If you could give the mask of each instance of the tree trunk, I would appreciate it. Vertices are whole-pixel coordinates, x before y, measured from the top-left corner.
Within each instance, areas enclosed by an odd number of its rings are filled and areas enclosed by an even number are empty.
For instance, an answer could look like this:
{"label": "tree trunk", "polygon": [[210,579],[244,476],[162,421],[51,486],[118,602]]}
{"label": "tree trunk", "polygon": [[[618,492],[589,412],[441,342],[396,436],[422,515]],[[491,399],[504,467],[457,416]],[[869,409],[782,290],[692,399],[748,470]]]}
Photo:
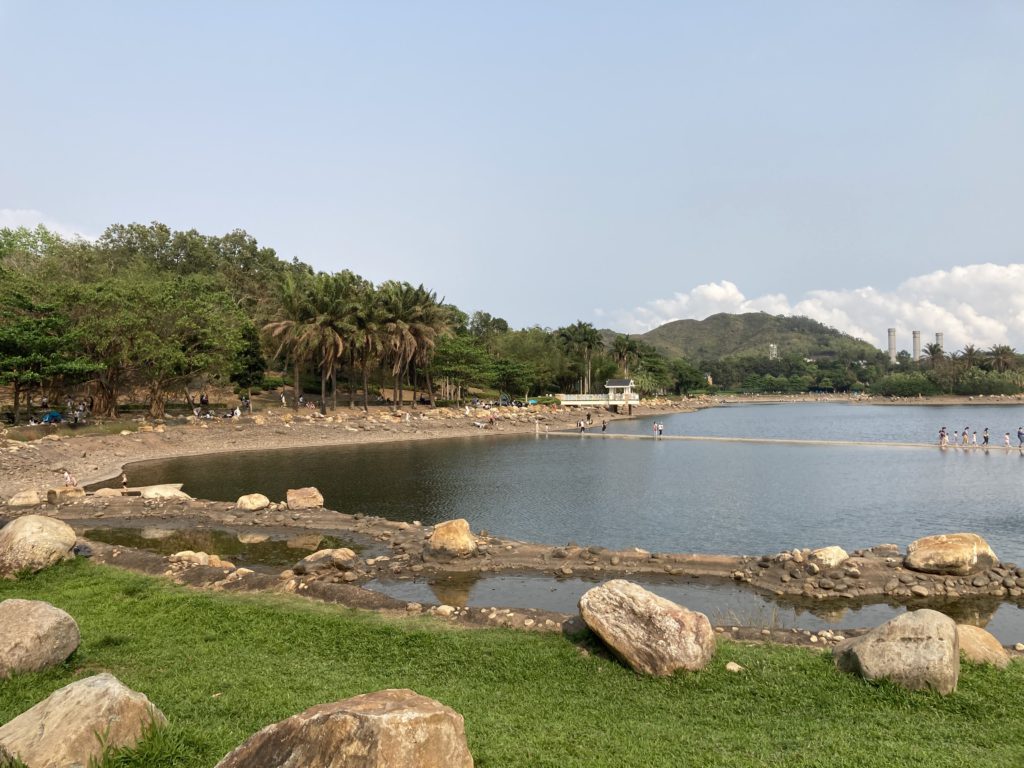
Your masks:
{"label": "tree trunk", "polygon": [[326,415],[326,407],[327,383],[329,375],[325,367],[321,369],[321,388],[320,409],[321,415]]}
{"label": "tree trunk", "polygon": [[297,411],[299,407],[300,385],[300,368],[298,360],[295,360],[293,364],[294,376],[294,398],[293,409]]}
{"label": "tree trunk", "polygon": [[19,420],[21,387],[19,382],[15,379],[13,386],[13,399],[14,397],[13,413],[14,425],[16,426]]}
{"label": "tree trunk", "polygon": [[348,380],[349,400],[348,404],[350,409],[355,407],[355,392],[356,390],[354,378],[356,363],[354,350],[350,350],[349,359],[349,370],[347,380]]}
{"label": "tree trunk", "polygon": [[363,392],[363,409],[365,413],[368,413],[368,399],[369,377],[368,366],[369,350],[367,349],[363,351],[362,368]]}
{"label": "tree trunk", "polygon": [[337,411],[337,364],[331,368],[331,379],[332,401],[331,411]]}
{"label": "tree trunk", "polygon": [[425,381],[430,405],[433,409],[436,406],[433,387],[431,377],[430,368],[428,367],[425,371]]}

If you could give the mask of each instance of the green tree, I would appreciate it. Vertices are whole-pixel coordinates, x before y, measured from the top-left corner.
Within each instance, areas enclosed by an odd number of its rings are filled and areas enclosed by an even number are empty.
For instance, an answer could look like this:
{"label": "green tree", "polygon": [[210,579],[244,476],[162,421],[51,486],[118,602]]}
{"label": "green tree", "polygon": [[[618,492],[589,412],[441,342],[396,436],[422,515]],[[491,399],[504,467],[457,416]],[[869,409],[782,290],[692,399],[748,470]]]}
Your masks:
{"label": "green tree", "polygon": [[581,394],[589,394],[591,390],[592,359],[594,352],[603,346],[599,332],[590,324],[582,321],[578,321],[572,325],[559,329],[557,333],[559,338],[571,354],[579,355],[582,360],[583,375],[580,388]]}
{"label": "green tree", "polygon": [[137,298],[146,308],[142,322],[129,350],[137,381],[147,388],[150,413],[154,418],[163,418],[169,393],[186,385],[188,381],[200,374],[210,375],[229,374],[242,344],[243,318],[228,295],[215,289],[211,278],[198,275],[171,277],[158,281],[148,281],[139,286],[140,293]]}
{"label": "green tree", "polygon": [[259,333],[254,324],[247,317],[241,328],[239,349],[235,359],[230,379],[234,383],[245,390],[251,412],[251,400],[252,388],[262,386],[264,380],[266,367]]}
{"label": "green tree", "polygon": [[33,294],[31,285],[0,267],[0,383],[11,385],[13,396],[13,416],[15,424],[20,419],[21,395],[52,381],[79,381],[98,367],[80,354],[77,344],[78,336],[69,319],[59,306]]}
{"label": "green tree", "polygon": [[271,320],[262,329],[279,344],[273,357],[277,358],[283,354],[290,360],[293,370],[294,409],[298,410],[301,391],[301,372],[304,365],[316,354],[319,341],[311,295],[312,276],[304,270],[293,268],[284,273],[279,284]]}
{"label": "green tree", "polygon": [[999,372],[1004,372],[1015,368],[1017,363],[1017,355],[1015,349],[1007,345],[995,345],[986,352],[986,360],[992,370]]}

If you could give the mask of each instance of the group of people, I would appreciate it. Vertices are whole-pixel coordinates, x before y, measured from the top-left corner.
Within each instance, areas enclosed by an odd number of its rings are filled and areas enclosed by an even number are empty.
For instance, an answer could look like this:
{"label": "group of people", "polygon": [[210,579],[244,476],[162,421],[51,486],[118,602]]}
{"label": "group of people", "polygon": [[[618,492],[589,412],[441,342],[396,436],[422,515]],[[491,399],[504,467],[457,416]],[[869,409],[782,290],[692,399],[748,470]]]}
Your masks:
{"label": "group of people", "polygon": [[[584,419],[579,420],[576,424],[577,430],[578,428],[581,434],[585,432],[587,428],[593,425],[593,419],[592,414],[588,413]],[[607,419],[601,419],[601,433],[606,432],[607,428]]]}
{"label": "group of people", "polygon": [[664,429],[664,424],[660,422],[656,421],[653,424],[653,431],[655,437],[662,437]]}
{"label": "group of people", "polygon": [[[955,429],[950,433],[944,425],[939,432],[939,447],[944,448],[951,445],[966,448],[979,446],[978,434],[976,430],[972,431],[966,426],[959,434]],[[980,447],[984,448],[989,446],[990,442],[989,428],[985,427],[982,433]],[[1024,451],[1024,425],[1017,429],[1018,448]],[[1003,448],[1011,448],[1011,432],[1005,432],[1003,439]]]}

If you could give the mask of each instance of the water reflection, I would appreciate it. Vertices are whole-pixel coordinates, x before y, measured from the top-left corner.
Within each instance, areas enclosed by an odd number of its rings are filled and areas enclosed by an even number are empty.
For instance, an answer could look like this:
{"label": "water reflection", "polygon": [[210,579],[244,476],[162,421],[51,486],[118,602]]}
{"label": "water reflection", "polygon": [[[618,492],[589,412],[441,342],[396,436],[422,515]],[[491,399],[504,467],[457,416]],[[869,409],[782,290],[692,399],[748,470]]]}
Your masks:
{"label": "water reflection", "polygon": [[[705,614],[716,625],[806,629],[811,630],[855,628],[876,626],[907,610],[906,606],[888,602],[868,603],[845,602],[841,605],[789,598],[776,600],[729,583],[668,583],[630,577],[633,581],[672,601]],[[365,586],[402,600],[478,608],[492,607],[533,608],[571,614],[577,612],[579,596],[601,582],[578,578],[556,579],[544,576],[486,576],[455,574],[435,580],[401,580],[381,579],[370,582]],[[985,598],[980,600],[962,600],[926,606],[951,616],[956,622],[985,627],[1006,645],[1024,641],[1024,611],[1019,606]]]}
{"label": "water reflection", "polygon": [[358,552],[362,548],[352,542],[331,536],[305,535],[277,539],[261,534],[237,534],[215,529],[119,528],[99,527],[87,529],[83,535],[91,540],[168,555],[186,550],[201,551],[227,559],[236,565],[282,567],[289,567],[306,554],[320,548],[348,547]]}

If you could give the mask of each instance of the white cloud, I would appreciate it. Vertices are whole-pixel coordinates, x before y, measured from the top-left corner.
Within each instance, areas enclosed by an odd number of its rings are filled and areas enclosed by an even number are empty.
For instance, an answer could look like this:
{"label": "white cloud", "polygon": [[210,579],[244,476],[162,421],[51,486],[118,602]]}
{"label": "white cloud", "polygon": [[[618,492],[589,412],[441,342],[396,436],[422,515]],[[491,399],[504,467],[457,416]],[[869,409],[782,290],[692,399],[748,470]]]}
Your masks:
{"label": "white cloud", "polygon": [[898,349],[911,349],[911,330],[921,330],[923,343],[932,342],[935,331],[943,332],[946,350],[957,350],[970,343],[984,348],[996,344],[1009,344],[1019,349],[1024,348],[1024,264],[997,265],[985,263],[958,267],[909,278],[892,291],[885,292],[869,287],[846,290],[817,290],[808,292],[792,301],[784,294],[770,294],[748,299],[736,285],[728,280],[700,285],[685,293],[677,292],[670,298],[656,299],[630,310],[600,312],[614,328],[633,333],[641,333],[673,320],[689,318],[700,319],[719,312],[739,313],[761,311],[776,314],[807,316],[882,347],[887,344],[886,328],[896,327]]}
{"label": "white cloud", "polygon": [[89,235],[46,216],[40,211],[32,209],[22,209],[0,208],[0,228],[13,228],[24,227],[32,229],[41,224],[51,231],[56,233],[66,238],[74,238],[79,237],[89,240],[96,240],[95,236]]}

